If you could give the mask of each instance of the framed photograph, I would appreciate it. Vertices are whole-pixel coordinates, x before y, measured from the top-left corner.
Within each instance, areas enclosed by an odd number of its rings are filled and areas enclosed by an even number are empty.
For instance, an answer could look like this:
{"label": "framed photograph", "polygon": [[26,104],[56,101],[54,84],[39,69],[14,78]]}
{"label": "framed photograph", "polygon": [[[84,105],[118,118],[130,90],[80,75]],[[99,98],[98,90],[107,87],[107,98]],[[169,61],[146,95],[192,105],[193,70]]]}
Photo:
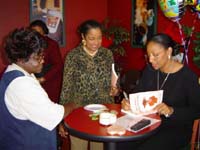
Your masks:
{"label": "framed photograph", "polygon": [[58,42],[60,46],[64,46],[65,44],[65,40],[64,21],[64,0],[30,0],[30,22],[34,21],[35,20],[41,20],[45,22],[49,30],[49,32],[48,36]]}
{"label": "framed photograph", "polygon": [[152,35],[156,33],[156,28],[157,20],[156,15],[157,17],[157,0],[132,0],[132,13],[131,34],[131,43],[132,47],[134,47],[143,48],[145,45],[147,41]]}

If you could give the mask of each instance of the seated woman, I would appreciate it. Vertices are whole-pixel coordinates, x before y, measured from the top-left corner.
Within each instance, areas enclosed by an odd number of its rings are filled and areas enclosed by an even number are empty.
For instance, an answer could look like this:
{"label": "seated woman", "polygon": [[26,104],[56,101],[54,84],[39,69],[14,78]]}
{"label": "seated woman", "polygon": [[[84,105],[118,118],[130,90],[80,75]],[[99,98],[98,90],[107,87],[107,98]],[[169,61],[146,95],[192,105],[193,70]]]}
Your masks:
{"label": "seated woman", "polygon": [[[156,90],[164,90],[163,98],[163,102],[159,104],[154,108],[160,116],[162,120],[162,122],[158,132],[151,136],[140,141],[136,144],[132,145],[132,148],[135,147],[135,150],[150,150],[148,149],[157,150],[179,150],[189,144],[191,139],[193,123],[195,119],[199,118],[200,114],[200,87],[199,83],[198,76],[194,73],[185,65],[173,60],[172,56],[176,55],[176,43],[168,35],[160,33],[152,37],[148,42],[146,47],[147,49],[147,53],[150,64],[146,66],[138,85],[136,87],[134,92],[138,92]],[[122,100],[122,107],[127,110],[130,109],[130,103],[126,100]]]}

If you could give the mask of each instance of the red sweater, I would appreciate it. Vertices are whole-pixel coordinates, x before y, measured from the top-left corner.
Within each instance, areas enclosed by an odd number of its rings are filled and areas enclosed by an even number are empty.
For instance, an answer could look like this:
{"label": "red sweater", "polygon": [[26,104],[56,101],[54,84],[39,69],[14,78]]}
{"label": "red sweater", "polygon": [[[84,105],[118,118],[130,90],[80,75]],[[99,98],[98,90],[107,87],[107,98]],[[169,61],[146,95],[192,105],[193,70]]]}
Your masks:
{"label": "red sweater", "polygon": [[49,96],[51,100],[57,103],[58,103],[60,95],[61,86],[62,82],[63,64],[63,63],[59,47],[58,43],[55,41],[46,36],[45,39],[47,40],[48,44],[47,50],[46,48],[44,52],[44,57],[45,63],[44,61],[44,66],[50,64],[51,66],[50,68],[44,76],[44,77],[46,81],[43,83],[42,84],[43,88],[45,89]]}

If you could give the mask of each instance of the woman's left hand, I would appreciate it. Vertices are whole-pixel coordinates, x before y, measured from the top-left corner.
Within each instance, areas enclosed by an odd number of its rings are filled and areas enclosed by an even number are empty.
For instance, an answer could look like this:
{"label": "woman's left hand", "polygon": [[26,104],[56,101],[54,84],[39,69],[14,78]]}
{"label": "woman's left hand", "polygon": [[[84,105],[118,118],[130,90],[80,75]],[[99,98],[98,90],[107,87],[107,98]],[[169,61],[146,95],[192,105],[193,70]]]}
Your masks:
{"label": "woman's left hand", "polygon": [[120,91],[121,90],[117,87],[111,87],[110,96],[114,96],[113,97],[118,95]]}
{"label": "woman's left hand", "polygon": [[67,138],[68,133],[65,129],[63,124],[61,122],[58,127],[59,133],[60,136],[66,138]]}
{"label": "woman's left hand", "polygon": [[126,110],[127,111],[131,109],[129,100],[128,100],[124,98],[121,102],[121,105],[122,109]]}
{"label": "woman's left hand", "polygon": [[173,114],[173,110],[174,111],[172,107],[169,106],[164,103],[160,103],[162,104],[159,104],[153,109],[157,111],[157,113],[161,114],[159,115],[163,115],[167,117],[168,117]]}

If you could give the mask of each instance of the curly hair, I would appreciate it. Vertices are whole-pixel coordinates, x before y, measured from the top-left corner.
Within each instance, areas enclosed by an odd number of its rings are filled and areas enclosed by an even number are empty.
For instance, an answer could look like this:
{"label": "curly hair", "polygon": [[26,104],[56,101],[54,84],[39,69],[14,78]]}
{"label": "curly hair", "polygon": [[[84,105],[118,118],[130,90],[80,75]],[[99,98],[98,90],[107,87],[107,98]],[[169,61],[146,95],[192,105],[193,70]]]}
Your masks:
{"label": "curly hair", "polygon": [[46,42],[39,33],[30,29],[26,28],[22,28],[18,29],[15,29],[11,32],[8,35],[3,43],[3,44],[7,57],[11,63],[14,63],[18,61],[18,59],[23,59],[27,62],[31,54],[36,53],[38,54],[42,52],[45,47],[46,49],[47,44]]}

